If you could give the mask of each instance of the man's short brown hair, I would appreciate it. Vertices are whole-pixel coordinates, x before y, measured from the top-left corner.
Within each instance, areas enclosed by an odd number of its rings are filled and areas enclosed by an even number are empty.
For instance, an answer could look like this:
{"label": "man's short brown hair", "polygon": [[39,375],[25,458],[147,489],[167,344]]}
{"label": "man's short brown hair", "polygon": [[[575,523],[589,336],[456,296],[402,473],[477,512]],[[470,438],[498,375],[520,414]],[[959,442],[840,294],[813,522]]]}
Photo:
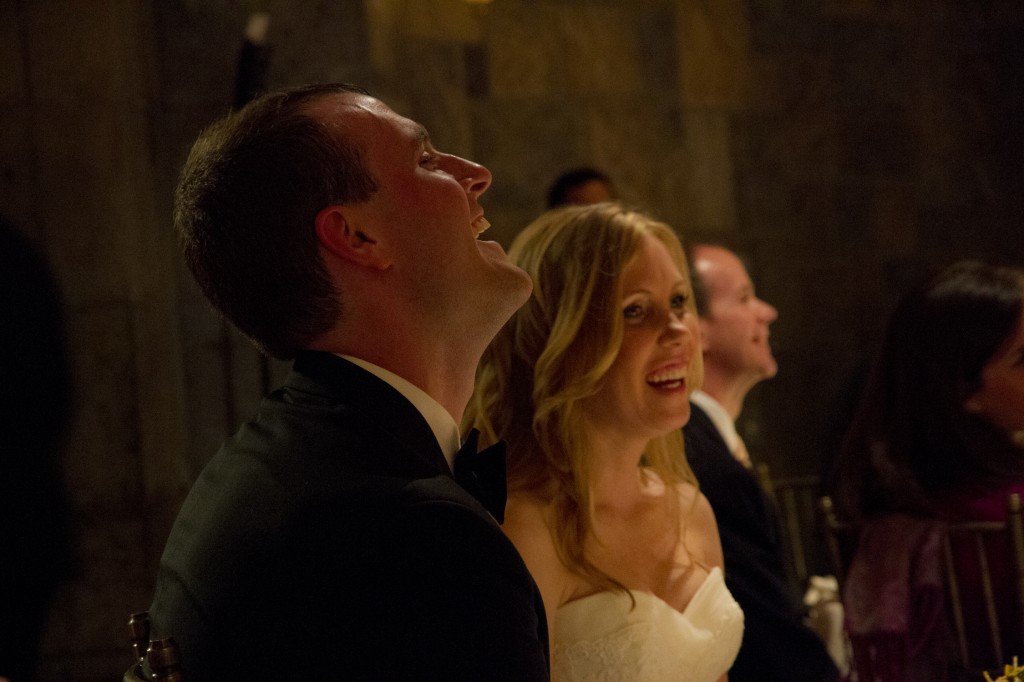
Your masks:
{"label": "man's short brown hair", "polygon": [[341,313],[341,301],[323,266],[314,225],[316,215],[327,205],[366,202],[378,188],[367,168],[360,148],[335,127],[328,128],[310,112],[310,103],[333,94],[366,92],[352,85],[336,83],[307,86],[264,95],[206,129],[193,146],[176,189],[174,219],[187,264],[210,302],[263,352],[282,359],[289,359],[334,325]]}

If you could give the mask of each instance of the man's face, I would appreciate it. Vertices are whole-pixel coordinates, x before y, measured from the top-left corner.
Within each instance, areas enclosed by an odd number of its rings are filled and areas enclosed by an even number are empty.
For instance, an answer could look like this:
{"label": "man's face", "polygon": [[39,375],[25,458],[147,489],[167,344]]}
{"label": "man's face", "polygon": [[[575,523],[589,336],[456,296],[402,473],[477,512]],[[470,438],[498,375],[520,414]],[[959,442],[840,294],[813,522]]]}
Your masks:
{"label": "man's face", "polygon": [[593,179],[571,189],[566,193],[567,204],[580,205],[595,204],[610,201],[614,198],[612,190],[608,184],[598,179]]}
{"label": "man's face", "polygon": [[424,127],[399,115],[377,100],[365,95],[343,94],[332,97],[323,105],[325,119],[336,115],[343,133],[353,139],[362,150],[366,165],[379,190],[366,202],[355,207],[349,213],[356,229],[374,236],[389,259],[393,275],[405,282],[410,296],[414,296],[425,314],[440,313],[454,305],[502,305],[496,298],[511,302],[511,311],[526,301],[532,286],[529,276],[511,263],[498,243],[476,239],[488,225],[478,199],[491,184],[491,172],[476,163],[435,150]]}
{"label": "man's face", "polygon": [[769,326],[777,317],[776,308],[756,297],[753,285],[743,264],[732,252],[718,247],[700,247],[695,251],[694,268],[702,278],[708,296],[708,315],[700,320],[701,333],[706,371],[757,381],[775,376],[777,364],[769,345]]}

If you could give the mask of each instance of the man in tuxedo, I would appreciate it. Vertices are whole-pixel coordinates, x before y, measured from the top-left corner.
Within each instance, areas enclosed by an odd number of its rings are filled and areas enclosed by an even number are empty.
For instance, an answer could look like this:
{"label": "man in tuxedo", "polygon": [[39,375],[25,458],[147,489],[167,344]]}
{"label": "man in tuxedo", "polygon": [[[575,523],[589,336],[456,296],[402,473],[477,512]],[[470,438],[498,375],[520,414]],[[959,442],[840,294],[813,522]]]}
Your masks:
{"label": "man in tuxedo", "polygon": [[770,324],[778,317],[775,308],[758,298],[744,265],[734,253],[719,246],[697,245],[691,249],[691,270],[701,332],[704,366],[703,388],[692,395],[690,420],[684,429],[687,458],[715,514],[723,548],[726,583],[745,614],[745,631],[740,651],[728,675],[731,682],[751,680],[821,681],[838,679],[838,673],[820,638],[805,626],[795,596],[787,583],[781,557],[778,515],[752,470],[748,452],[734,425],[747,394],[754,385],[777,374],[777,365],[768,342]]}
{"label": "man in tuxedo", "polygon": [[529,275],[510,263],[498,243],[476,239],[488,225],[478,201],[492,179],[482,166],[435,149],[425,129],[350,85],[318,85],[263,96],[203,132],[191,151],[176,193],[175,220],[187,262],[208,299],[261,349],[280,358],[296,357],[293,372],[204,468],[184,504],[163,553],[151,614],[152,636],[176,638],[186,680],[540,680],[548,678],[546,621],[538,591],[523,562],[498,525],[504,506],[504,483],[488,484],[482,470],[504,471],[503,453],[475,453],[475,437],[460,451],[459,422],[473,389],[475,368],[487,343],[532,291]]}

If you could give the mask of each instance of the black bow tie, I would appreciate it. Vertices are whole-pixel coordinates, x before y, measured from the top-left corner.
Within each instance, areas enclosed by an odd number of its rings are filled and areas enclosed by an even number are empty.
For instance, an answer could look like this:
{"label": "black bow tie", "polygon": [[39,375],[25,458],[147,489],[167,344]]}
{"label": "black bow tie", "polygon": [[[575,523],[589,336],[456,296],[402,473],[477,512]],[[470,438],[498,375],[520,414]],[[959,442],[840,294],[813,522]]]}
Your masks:
{"label": "black bow tie", "polygon": [[500,524],[504,522],[504,514],[507,496],[506,479],[506,444],[501,440],[477,453],[477,445],[479,434],[478,429],[471,429],[454,460],[454,477],[459,484],[477,499]]}

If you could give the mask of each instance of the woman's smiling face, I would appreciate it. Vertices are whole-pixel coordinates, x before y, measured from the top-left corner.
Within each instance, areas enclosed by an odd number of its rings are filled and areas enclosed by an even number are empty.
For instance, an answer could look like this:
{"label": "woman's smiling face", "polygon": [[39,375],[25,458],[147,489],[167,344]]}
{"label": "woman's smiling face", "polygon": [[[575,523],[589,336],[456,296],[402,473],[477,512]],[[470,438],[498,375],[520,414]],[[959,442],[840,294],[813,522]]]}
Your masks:
{"label": "woman's smiling face", "polygon": [[977,414],[998,428],[1008,433],[1012,433],[1024,430],[1024,313],[1016,329],[984,366],[981,372],[981,387],[965,401],[965,409]]}
{"label": "woman's smiling face", "polygon": [[597,393],[584,403],[588,419],[603,431],[612,430],[627,438],[648,440],[680,428],[689,419],[689,397],[697,372],[697,355],[700,351],[697,333],[697,321],[689,301],[692,295],[689,278],[673,260],[666,246],[657,238],[649,234],[644,237],[640,249],[624,268],[621,277],[620,313],[623,317],[623,337],[621,346]]}

